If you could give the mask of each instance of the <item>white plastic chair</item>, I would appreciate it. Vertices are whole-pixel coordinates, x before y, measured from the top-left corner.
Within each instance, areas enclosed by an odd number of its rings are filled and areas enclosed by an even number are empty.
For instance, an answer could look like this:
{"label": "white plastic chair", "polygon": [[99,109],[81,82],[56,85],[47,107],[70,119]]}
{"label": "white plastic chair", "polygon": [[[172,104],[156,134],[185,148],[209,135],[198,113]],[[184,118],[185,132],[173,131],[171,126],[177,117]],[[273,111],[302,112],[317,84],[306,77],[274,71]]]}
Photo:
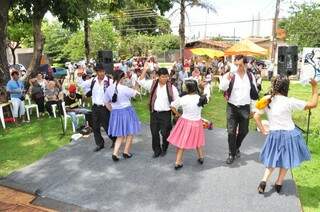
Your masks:
{"label": "white plastic chair", "polygon": [[7,128],[6,127],[4,117],[3,108],[7,106],[10,106],[11,114],[12,112],[12,105],[10,101],[6,103],[1,103],[0,106],[0,118],[3,129]]}
{"label": "white plastic chair", "polygon": [[[62,102],[62,106],[64,121],[64,131],[66,131],[67,125],[67,120],[70,119],[72,126],[73,132],[76,132],[76,130],[71,118],[71,116],[67,114],[65,106],[65,102]],[[79,117],[85,117],[85,115],[83,114],[78,114],[76,115],[79,119]]]}
{"label": "white plastic chair", "polygon": [[55,118],[56,118],[56,114],[57,104],[52,104],[51,106],[54,117]]}
{"label": "white plastic chair", "polygon": [[25,104],[25,108],[27,115],[27,120],[30,121],[30,117],[31,111],[34,107],[36,110],[37,118],[39,118],[39,113],[38,106],[37,104],[33,104],[32,105],[31,100],[29,95],[26,95],[25,98],[25,102],[27,102],[27,104]]}

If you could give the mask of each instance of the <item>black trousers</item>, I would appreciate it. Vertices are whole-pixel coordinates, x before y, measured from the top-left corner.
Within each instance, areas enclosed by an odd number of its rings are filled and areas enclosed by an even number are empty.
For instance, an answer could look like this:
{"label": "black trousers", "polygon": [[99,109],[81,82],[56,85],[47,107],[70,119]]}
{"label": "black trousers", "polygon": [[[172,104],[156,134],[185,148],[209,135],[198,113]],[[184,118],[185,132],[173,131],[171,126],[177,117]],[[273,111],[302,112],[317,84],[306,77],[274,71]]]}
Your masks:
{"label": "black trousers", "polygon": [[[152,147],[155,154],[159,154],[163,151],[167,150],[169,144],[167,140],[168,137],[172,128],[171,117],[171,111],[166,111],[162,112],[152,112],[150,115],[150,126],[152,137]],[[159,132],[161,133],[162,137],[162,149],[161,147],[160,140],[160,136]]]}
{"label": "black trousers", "polygon": [[[108,128],[109,124],[110,112],[105,106],[99,106],[94,104],[92,107],[92,121],[94,137],[96,145],[101,147],[104,146],[104,140],[101,134],[101,126],[102,126],[107,134],[108,134]],[[116,141],[116,137],[111,137],[113,136],[108,135],[110,139],[114,142]]]}
{"label": "black trousers", "polygon": [[[232,156],[236,156],[236,152],[241,146],[242,142],[248,133],[249,129],[249,121],[250,109],[250,105],[241,106],[237,107],[229,103],[227,105],[227,126],[228,136],[229,152]],[[237,133],[237,129],[238,127],[238,131]]]}
{"label": "black trousers", "polygon": [[62,108],[62,101],[60,100],[56,101],[51,101],[45,102],[47,103],[45,105],[46,109],[51,117],[53,117],[53,113],[51,105],[55,104],[57,105],[58,113],[59,115],[63,115]]}
{"label": "black trousers", "polygon": [[[44,97],[42,97],[34,99],[36,104],[37,104],[39,112],[42,113],[46,112],[45,111],[44,101]],[[51,111],[52,113],[52,110]]]}

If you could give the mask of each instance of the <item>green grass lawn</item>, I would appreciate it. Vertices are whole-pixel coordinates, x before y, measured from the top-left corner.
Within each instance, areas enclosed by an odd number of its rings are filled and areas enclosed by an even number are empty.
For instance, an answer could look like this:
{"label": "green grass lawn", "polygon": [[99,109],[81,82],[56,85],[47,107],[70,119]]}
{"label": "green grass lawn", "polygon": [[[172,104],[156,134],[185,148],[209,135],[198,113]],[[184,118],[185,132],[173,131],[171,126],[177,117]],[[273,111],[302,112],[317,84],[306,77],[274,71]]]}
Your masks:
{"label": "green grass lawn", "polygon": [[23,167],[32,163],[40,159],[49,153],[68,143],[70,140],[71,132],[69,124],[69,130],[67,134],[63,136],[61,126],[60,119],[56,118],[56,119],[46,117],[46,118],[38,120],[36,119],[31,120],[31,123],[25,123],[18,127],[9,124],[7,129],[4,131],[1,127],[0,132],[0,176],[5,176],[13,171]]}
{"label": "green grass lawn", "polygon": [[[0,176],[5,176],[13,171],[32,163],[40,159],[49,153],[68,143],[71,135],[71,130],[69,125],[68,133],[64,136],[61,135],[61,124],[59,119],[51,119],[48,118],[40,120],[33,119],[31,123],[26,123],[19,127],[14,127],[13,125],[9,125],[7,130],[0,129]],[[320,106],[312,111],[309,143],[309,147],[312,154],[312,160],[303,164],[301,167],[293,170],[294,178],[297,184],[299,195],[305,212],[314,211],[320,211],[320,144],[320,138],[319,134],[320,128]],[[221,93],[214,86],[213,95],[209,103],[203,110],[203,117],[212,121],[216,127],[222,128],[226,128],[226,103]],[[138,97],[133,103],[140,119],[144,123],[149,123],[148,97],[144,96],[141,101]],[[292,83],[290,87],[289,96],[293,96],[307,101],[311,95],[311,91],[310,86],[304,86]],[[303,129],[307,129],[307,111],[297,112],[294,115],[295,122]],[[262,93],[267,92],[270,82],[264,82]],[[251,119],[250,124],[250,130],[256,130],[255,124]]]}

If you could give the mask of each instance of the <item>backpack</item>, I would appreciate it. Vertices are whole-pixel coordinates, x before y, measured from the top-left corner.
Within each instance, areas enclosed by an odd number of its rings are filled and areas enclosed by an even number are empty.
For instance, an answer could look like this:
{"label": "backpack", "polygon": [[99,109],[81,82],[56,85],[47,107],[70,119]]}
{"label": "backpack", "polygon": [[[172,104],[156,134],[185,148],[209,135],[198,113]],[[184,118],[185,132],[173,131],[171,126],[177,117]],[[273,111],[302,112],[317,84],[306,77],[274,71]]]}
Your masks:
{"label": "backpack", "polygon": [[[247,73],[250,83],[250,98],[253,100],[257,100],[259,97],[258,91],[257,90],[255,86],[254,86],[252,73],[249,71],[247,71]],[[235,75],[233,75],[230,82],[228,90],[226,90],[223,94],[226,100],[228,101],[230,97],[234,84],[235,79]]]}

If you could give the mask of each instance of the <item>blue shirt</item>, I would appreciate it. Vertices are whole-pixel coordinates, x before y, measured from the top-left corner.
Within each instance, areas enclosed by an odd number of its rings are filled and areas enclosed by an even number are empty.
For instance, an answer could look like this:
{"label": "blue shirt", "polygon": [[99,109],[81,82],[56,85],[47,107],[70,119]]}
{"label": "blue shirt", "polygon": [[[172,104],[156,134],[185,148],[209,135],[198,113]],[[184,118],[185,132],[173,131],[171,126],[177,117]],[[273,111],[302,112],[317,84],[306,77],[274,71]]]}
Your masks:
{"label": "blue shirt", "polygon": [[22,97],[22,95],[24,88],[23,82],[19,80],[17,81],[13,80],[9,80],[7,84],[7,90],[10,94],[10,97],[13,98],[18,98]]}
{"label": "blue shirt", "polygon": [[184,71],[180,71],[179,74],[179,80],[184,81],[187,77],[188,79],[188,73]]}

